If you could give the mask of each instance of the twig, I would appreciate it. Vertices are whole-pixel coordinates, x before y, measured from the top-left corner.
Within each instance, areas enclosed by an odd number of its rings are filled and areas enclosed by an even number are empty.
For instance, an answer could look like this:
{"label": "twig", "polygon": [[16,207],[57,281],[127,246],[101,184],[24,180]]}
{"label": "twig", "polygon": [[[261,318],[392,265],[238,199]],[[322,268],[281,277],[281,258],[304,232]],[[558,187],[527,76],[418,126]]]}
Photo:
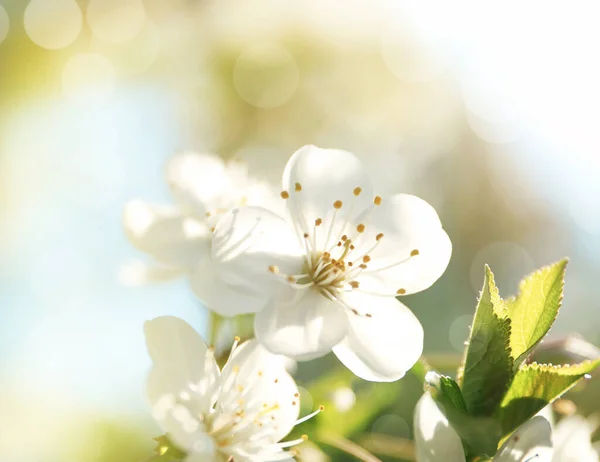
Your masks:
{"label": "twig", "polygon": [[329,432],[323,432],[319,434],[319,440],[328,445],[341,450],[351,455],[364,462],[382,462],[382,461],[363,448],[343,437]]}

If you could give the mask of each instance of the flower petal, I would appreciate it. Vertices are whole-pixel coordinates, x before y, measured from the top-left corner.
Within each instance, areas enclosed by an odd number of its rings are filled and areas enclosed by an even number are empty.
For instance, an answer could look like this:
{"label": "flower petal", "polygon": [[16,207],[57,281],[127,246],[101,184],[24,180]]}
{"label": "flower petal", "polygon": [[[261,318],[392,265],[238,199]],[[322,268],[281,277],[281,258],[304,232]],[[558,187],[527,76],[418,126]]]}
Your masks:
{"label": "flower petal", "polygon": [[598,455],[591,442],[592,438],[592,434],[596,431],[596,425],[579,415],[574,415],[565,418],[558,423],[553,433],[553,440],[555,449],[554,454],[554,460],[558,460],[562,462],[572,462],[581,461],[598,462]]}
{"label": "flower petal", "polygon": [[162,316],[146,322],[144,327],[148,351],[153,361],[154,365],[148,379],[148,395],[152,404],[156,406],[167,397],[182,401],[197,414],[208,412],[215,401],[218,393],[218,386],[219,370],[213,355],[203,340],[189,324],[178,318],[171,316]]}
{"label": "flower petal", "polygon": [[420,462],[465,462],[465,458],[464,451],[460,437],[452,427],[429,393],[425,393],[418,402],[415,410],[414,421],[414,428],[417,460]]}
{"label": "flower petal", "polygon": [[198,265],[192,274],[190,279],[192,289],[196,295],[207,308],[223,316],[234,316],[242,314],[253,313],[262,310],[268,300],[267,298],[253,296],[228,285],[217,275],[211,258],[207,258]]}
{"label": "flower petal", "polygon": [[376,244],[375,248],[368,253],[372,262],[363,274],[379,278],[392,289],[391,293],[411,294],[428,288],[443,274],[451,258],[452,246],[446,233],[443,229],[436,211],[425,201],[415,196],[404,194],[397,194],[383,200],[380,206],[375,207],[361,218],[366,225],[361,248],[358,252],[366,252]]}
{"label": "flower petal", "polygon": [[226,412],[234,412],[240,408],[235,398],[243,386],[244,400],[248,402],[266,403],[269,410],[268,421],[264,424],[273,426],[267,437],[270,443],[278,442],[290,432],[298,418],[300,409],[297,384],[285,369],[283,357],[269,352],[256,340],[251,340],[244,343],[237,348],[223,369],[221,379],[222,388],[221,397],[218,405]]}
{"label": "flower petal", "polygon": [[[317,240],[321,249],[327,247],[326,238],[332,225],[332,221],[335,217],[332,231],[333,239],[337,240],[344,232],[346,222],[354,222],[354,218],[373,203],[374,198],[371,185],[360,161],[353,153],[335,149],[323,149],[309,145],[301,148],[292,155],[284,170],[282,187],[290,196],[286,202],[290,215],[302,234],[306,232],[312,234],[315,221],[320,218],[324,222],[316,229],[318,233]],[[333,208],[336,201],[340,205],[340,209]]]}
{"label": "flower petal", "polygon": [[218,198],[230,185],[228,177],[226,173],[224,161],[218,156],[211,154],[203,154],[192,152],[184,152],[174,155],[166,166],[166,180],[175,198],[178,202],[192,207],[200,217],[208,211],[207,205]]}
{"label": "flower petal", "polygon": [[203,258],[210,254],[210,233],[204,224],[182,214],[178,207],[150,205],[136,199],[125,206],[123,221],[126,235],[132,244],[140,250],[149,254],[162,263],[175,268],[191,269]]}
{"label": "flower petal", "polygon": [[276,267],[278,273],[289,275],[300,274],[304,261],[304,254],[294,233],[284,219],[264,208],[247,206],[230,211],[220,219],[213,234],[212,247],[213,263],[224,282],[249,294],[261,297],[268,297],[289,288],[283,276],[274,273]]}
{"label": "flower petal", "polygon": [[358,310],[358,315],[349,315],[348,327],[348,335],[340,344],[334,347],[333,351],[343,364],[358,376],[366,380],[387,382],[398,380],[418,361],[423,349],[423,330],[419,321],[409,309],[394,298],[373,296],[354,291],[344,297],[344,301],[349,307]]}
{"label": "flower petal", "polygon": [[541,416],[536,416],[523,424],[506,440],[493,460],[495,462],[525,462],[534,460],[537,462],[551,462],[553,458],[552,430],[548,421]]}
{"label": "flower petal", "polygon": [[272,301],[260,312],[255,316],[255,332],[259,341],[271,352],[288,356],[298,360],[307,360],[326,355],[347,333],[347,315],[344,308],[338,304],[329,300],[321,294],[311,289],[306,289],[297,301],[280,303],[276,300]]}

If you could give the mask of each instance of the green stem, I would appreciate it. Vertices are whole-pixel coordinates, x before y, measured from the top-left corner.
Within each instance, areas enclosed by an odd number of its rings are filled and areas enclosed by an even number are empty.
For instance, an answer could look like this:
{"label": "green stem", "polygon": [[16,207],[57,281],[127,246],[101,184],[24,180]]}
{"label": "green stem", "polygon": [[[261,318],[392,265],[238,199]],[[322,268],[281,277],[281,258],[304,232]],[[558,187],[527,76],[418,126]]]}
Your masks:
{"label": "green stem", "polygon": [[209,338],[209,345],[216,346],[218,336],[223,320],[221,316],[214,312],[210,310],[209,321],[210,325]]}

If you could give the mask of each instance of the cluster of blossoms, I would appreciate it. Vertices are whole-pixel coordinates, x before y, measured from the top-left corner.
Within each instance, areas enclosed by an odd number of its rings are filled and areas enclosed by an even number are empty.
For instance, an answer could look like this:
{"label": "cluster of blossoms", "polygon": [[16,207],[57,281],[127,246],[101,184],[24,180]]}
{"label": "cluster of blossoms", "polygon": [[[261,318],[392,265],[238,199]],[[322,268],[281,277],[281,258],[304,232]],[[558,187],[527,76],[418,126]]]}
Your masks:
{"label": "cluster of blossoms", "polygon": [[[172,443],[186,454],[185,462],[261,462],[289,460],[296,454],[290,448],[304,441],[305,437],[281,443],[294,427],[317,414],[320,410],[299,419],[299,392],[293,378],[284,369],[285,358],[306,361],[333,352],[348,369],[365,380],[385,382],[399,380],[418,361],[423,349],[423,330],[417,318],[397,297],[426,290],[443,274],[450,260],[452,245],[434,209],[423,200],[409,194],[380,195],[369,182],[357,157],[346,151],[305,146],[292,155],[283,172],[282,189],[278,196],[269,186],[249,177],[244,164],[224,161],[213,155],[186,153],[175,156],[167,166],[167,181],[178,205],[164,206],[135,201],[126,206],[124,221],[127,236],[136,247],[152,256],[157,262],[142,271],[145,279],[156,280],[182,275],[189,277],[192,289],[206,307],[225,317],[255,312],[255,339],[239,345],[236,339],[226,365],[220,371],[213,352],[187,323],[174,317],[157,318],[146,324],[147,345],[154,364],[148,380],[148,392],[154,415]],[[419,462],[466,461],[461,440],[428,392],[417,404],[414,428]],[[550,422],[539,415],[522,425],[501,447],[494,462],[567,461],[556,456]]]}

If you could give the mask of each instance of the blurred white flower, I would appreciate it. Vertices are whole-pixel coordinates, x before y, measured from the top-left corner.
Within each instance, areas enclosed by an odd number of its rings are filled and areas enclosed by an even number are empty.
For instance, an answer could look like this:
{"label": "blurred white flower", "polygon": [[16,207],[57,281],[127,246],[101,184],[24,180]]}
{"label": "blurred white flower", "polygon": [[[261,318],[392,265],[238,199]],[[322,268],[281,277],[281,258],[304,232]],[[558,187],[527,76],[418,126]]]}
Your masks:
{"label": "blurred white flower", "polygon": [[280,358],[268,352],[255,340],[238,345],[237,339],[226,364],[220,372],[212,351],[190,325],[178,318],[167,316],[148,321],[145,326],[146,343],[154,365],[148,379],[148,395],[153,407],[153,415],[173,444],[188,454],[184,462],[225,462],[232,459],[237,462],[290,461],[295,452],[285,450],[306,440],[305,436],[296,440],[279,443],[296,425],[316,415],[321,409],[299,420],[299,392],[294,380],[286,371]]}
{"label": "blurred white flower", "polygon": [[244,205],[259,205],[269,208],[274,205],[274,196],[270,187],[249,177],[245,163],[234,161],[225,162],[216,155],[186,152],[173,156],[166,168],[166,179],[176,201],[176,205],[157,205],[135,200],[126,205],[123,218],[124,226],[127,237],[136,248],[151,255],[157,261],[157,265],[147,266],[138,264],[128,265],[120,272],[121,281],[129,285],[160,281],[185,274],[190,275],[194,292],[208,308],[221,314],[233,315],[257,310],[265,304],[265,300],[250,296],[241,297],[221,282],[214,274],[211,259],[211,234],[219,218],[232,208]]}
{"label": "blurred white flower", "polygon": [[[255,334],[268,350],[300,360],[306,360],[322,356],[333,349],[340,360],[359,377],[375,381],[397,381],[417,361],[422,351],[423,333],[420,323],[410,310],[396,300],[397,296],[421,291],[432,285],[446,269],[451,253],[451,244],[434,209],[424,201],[414,196],[400,194],[384,199],[375,195],[359,160],[350,152],[306,146],[297,151],[290,159],[284,171],[282,196],[288,209],[289,221],[262,207],[244,207],[231,211],[220,220],[213,234],[213,263],[223,281],[241,293],[256,297],[268,296],[269,302],[255,317]],[[232,314],[239,308],[231,306]]]}
{"label": "blurred white flower", "polygon": [[592,435],[596,430],[598,425],[580,415],[572,415],[561,420],[558,424],[554,426],[553,437],[555,452],[551,462],[598,462],[600,459],[600,446],[591,444]]}
{"label": "blurred white flower", "polygon": [[[418,462],[466,462],[463,446],[460,438],[429,393],[425,393],[418,402],[415,412],[414,425],[416,449]],[[494,462],[553,462],[552,435],[552,429],[549,422],[541,416],[536,416],[519,427],[506,441],[493,459]]]}

